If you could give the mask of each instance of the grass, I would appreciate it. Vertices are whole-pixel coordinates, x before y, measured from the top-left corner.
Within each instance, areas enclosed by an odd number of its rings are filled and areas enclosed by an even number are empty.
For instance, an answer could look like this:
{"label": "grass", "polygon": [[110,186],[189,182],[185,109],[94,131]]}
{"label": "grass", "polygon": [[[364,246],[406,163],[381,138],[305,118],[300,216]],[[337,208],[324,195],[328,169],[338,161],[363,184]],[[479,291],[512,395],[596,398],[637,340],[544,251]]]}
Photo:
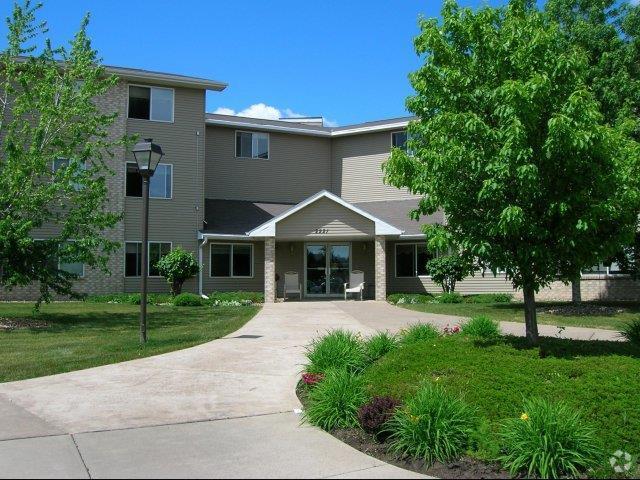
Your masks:
{"label": "grass", "polygon": [[149,305],[148,310],[148,328],[149,342],[144,346],[140,346],[138,337],[139,307],[134,305],[75,302],[62,302],[43,305],[40,312],[34,316],[32,303],[0,303],[0,317],[30,319],[47,323],[48,327],[40,329],[19,329],[0,332],[0,382],[5,382],[65,372],[160,354],[192,346],[222,337],[238,329],[257,313],[260,307],[178,307]]}
{"label": "grass", "polygon": [[470,338],[458,334],[407,345],[388,354],[364,372],[364,377],[370,395],[389,395],[405,401],[415,394],[420,386],[429,381],[440,385],[453,395],[459,395],[470,405],[476,408],[480,418],[480,431],[470,454],[482,459],[495,459],[499,454],[499,426],[510,419],[518,419],[522,414],[523,399],[541,397],[554,402],[564,401],[570,409],[582,411],[586,419],[593,424],[604,447],[606,456],[601,463],[606,463],[610,455],[618,449],[637,455],[640,442],[640,405],[637,401],[637,393],[640,389],[640,348],[629,343],[594,341],[580,341],[552,338],[542,339],[540,348],[527,348],[522,338],[504,337],[491,344],[479,344]]}
{"label": "grass", "polygon": [[[487,316],[496,321],[524,322],[524,316],[523,303],[468,303],[446,304],[433,303],[427,304],[399,304],[401,307],[417,311],[440,314],[444,314],[468,317]],[[618,304],[608,303],[593,303],[599,305],[616,306],[624,311],[610,315],[597,314],[569,315],[561,315],[538,312],[538,323],[543,324],[599,328],[619,330],[627,323],[639,317],[640,311],[640,304],[622,303]],[[559,305],[567,305],[567,303],[555,302],[541,302],[537,304],[538,308]],[[593,302],[582,302],[586,304]]]}

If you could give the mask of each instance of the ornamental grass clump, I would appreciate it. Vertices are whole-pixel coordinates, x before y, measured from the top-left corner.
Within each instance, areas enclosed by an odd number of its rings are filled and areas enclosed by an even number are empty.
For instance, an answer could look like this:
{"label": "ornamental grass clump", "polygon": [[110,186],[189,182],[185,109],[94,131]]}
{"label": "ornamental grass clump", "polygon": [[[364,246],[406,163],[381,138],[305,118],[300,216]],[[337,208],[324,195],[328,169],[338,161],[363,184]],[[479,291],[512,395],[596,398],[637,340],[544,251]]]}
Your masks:
{"label": "ornamental grass clump", "polygon": [[468,447],[477,424],[476,411],[459,398],[446,392],[442,387],[426,382],[413,397],[408,400],[403,408],[397,410],[393,416],[388,422],[386,429],[389,434],[389,451],[401,457],[412,457],[422,459],[429,465],[437,461],[446,462],[461,456]]}
{"label": "ornamental grass clump", "polygon": [[477,338],[487,340],[497,339],[501,334],[498,322],[495,321],[484,315],[480,315],[474,317],[466,323],[461,326],[462,334]]}
{"label": "ornamental grass clump", "polygon": [[628,322],[624,324],[620,332],[621,336],[631,343],[640,346],[640,319],[635,319],[635,320]]}
{"label": "ornamental grass clump", "polygon": [[330,431],[339,428],[350,428],[358,426],[358,410],[368,399],[362,377],[344,369],[335,369],[327,371],[322,381],[309,391],[308,404],[304,414],[304,420],[326,431]]}
{"label": "ornamental grass clump", "polygon": [[596,430],[583,419],[580,412],[564,403],[553,403],[541,398],[534,398],[524,402],[523,414],[504,423],[500,435],[504,454],[499,458],[503,465],[513,476],[520,473],[543,478],[576,477],[581,475],[588,469],[598,466],[604,456],[597,439]]}
{"label": "ornamental grass clump", "polygon": [[398,341],[395,335],[393,335],[387,332],[378,332],[378,333],[369,338],[365,341],[363,346],[366,358],[368,363],[372,363],[376,361],[392,351],[398,346]]}
{"label": "ornamental grass clump", "polygon": [[432,325],[419,323],[411,325],[400,333],[400,343],[405,345],[423,341],[429,341],[440,337],[440,333],[437,328]]}
{"label": "ornamental grass clump", "polygon": [[362,341],[358,335],[341,329],[336,329],[317,339],[313,340],[306,350],[306,355],[308,362],[305,371],[309,373],[325,373],[330,370],[337,369],[341,369],[353,373],[359,373],[367,366],[367,360]]}

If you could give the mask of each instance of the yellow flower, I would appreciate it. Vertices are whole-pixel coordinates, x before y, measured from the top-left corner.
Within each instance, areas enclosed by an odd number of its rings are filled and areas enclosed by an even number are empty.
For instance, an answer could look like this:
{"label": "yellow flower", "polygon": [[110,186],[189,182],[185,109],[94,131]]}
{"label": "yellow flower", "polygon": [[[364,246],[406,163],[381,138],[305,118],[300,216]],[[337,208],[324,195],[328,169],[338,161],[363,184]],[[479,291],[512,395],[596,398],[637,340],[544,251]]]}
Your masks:
{"label": "yellow flower", "polygon": [[440,377],[439,376],[435,378],[435,381],[439,381],[440,379]]}
{"label": "yellow flower", "polygon": [[521,414],[520,419],[524,421],[528,421],[529,419],[529,417],[527,413],[526,412]]}

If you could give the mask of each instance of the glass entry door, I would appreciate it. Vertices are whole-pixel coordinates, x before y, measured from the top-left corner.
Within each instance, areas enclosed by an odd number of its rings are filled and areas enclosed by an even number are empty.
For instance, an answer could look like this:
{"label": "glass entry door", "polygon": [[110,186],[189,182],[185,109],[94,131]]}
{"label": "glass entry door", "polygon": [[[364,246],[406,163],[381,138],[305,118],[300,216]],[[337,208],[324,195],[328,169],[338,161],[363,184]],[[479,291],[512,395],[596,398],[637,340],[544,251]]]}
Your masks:
{"label": "glass entry door", "polygon": [[343,294],[344,284],[348,282],[350,266],[350,244],[306,244],[306,256],[305,260],[306,264],[306,283],[305,292],[307,296],[339,296]]}

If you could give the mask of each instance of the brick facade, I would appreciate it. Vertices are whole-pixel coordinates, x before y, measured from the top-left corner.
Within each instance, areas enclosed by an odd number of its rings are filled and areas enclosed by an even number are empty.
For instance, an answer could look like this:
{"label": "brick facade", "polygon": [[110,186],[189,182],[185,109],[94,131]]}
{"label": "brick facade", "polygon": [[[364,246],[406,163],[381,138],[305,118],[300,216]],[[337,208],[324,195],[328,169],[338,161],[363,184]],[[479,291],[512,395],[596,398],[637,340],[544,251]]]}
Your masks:
{"label": "brick facade", "polygon": [[385,237],[380,236],[376,236],[374,241],[375,257],[375,300],[380,301],[386,300],[386,277],[387,279],[386,270]]}
{"label": "brick facade", "polygon": [[[619,275],[614,276],[610,275],[584,275],[581,281],[581,299],[584,301],[599,300],[604,301],[640,301],[640,282],[632,280],[628,277]],[[541,301],[572,301],[572,288],[571,284],[566,285],[559,281],[553,283],[548,287],[540,291],[536,296],[536,300]],[[522,291],[515,292],[514,298],[518,300],[522,300]]]}
{"label": "brick facade", "polygon": [[276,286],[275,277],[276,271],[275,260],[276,250],[275,246],[276,242],[274,237],[269,237],[265,239],[264,248],[264,289],[265,303],[271,303],[275,302],[276,296]]}

